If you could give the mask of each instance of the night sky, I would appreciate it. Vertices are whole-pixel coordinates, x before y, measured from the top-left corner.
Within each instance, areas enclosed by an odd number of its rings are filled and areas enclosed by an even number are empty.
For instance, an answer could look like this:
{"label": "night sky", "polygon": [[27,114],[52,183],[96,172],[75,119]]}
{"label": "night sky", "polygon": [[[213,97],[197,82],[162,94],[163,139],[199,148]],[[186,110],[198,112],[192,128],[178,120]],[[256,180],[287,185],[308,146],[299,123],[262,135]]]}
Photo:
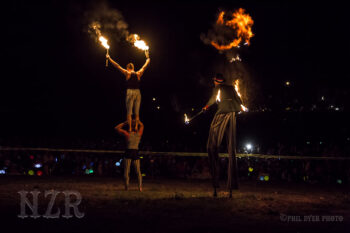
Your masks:
{"label": "night sky", "polygon": [[[332,1],[305,4],[301,2],[221,1],[138,1],[100,1],[54,1],[34,2],[25,0],[2,4],[2,67],[0,86],[0,126],[2,138],[18,135],[60,136],[77,135],[112,135],[114,125],[125,119],[125,97],[124,78],[113,66],[105,67],[105,51],[87,32],[87,12],[93,12],[101,4],[105,4],[111,9],[119,10],[128,24],[130,32],[139,34],[150,46],[151,64],[143,76],[141,118],[145,123],[148,137],[177,137],[185,133],[192,135],[192,131],[182,124],[184,113],[193,114],[201,109],[209,97],[212,85],[210,79],[217,71],[215,67],[225,61],[225,56],[201,41],[200,35],[207,32],[215,21],[220,10],[233,10],[243,7],[254,20],[253,31],[255,35],[251,40],[251,46],[245,47],[239,52],[243,60],[242,65],[247,72],[245,87],[247,91],[247,102],[252,114],[259,114],[259,124],[268,124],[260,119],[269,119],[268,114],[284,114],[286,107],[293,105],[294,112],[304,112],[311,121],[316,116],[329,114],[331,105],[340,109],[332,119],[346,119],[349,112],[349,89],[347,85],[350,47],[348,11],[345,5]],[[123,66],[132,61],[138,70],[145,61],[144,54],[127,43],[110,38],[111,56]],[[206,133],[214,110],[189,127],[200,128]],[[345,120],[329,124],[349,124]],[[285,84],[286,80],[292,83],[288,88]],[[247,128],[247,132],[254,134],[254,130]],[[322,95],[325,103],[319,105]]]}

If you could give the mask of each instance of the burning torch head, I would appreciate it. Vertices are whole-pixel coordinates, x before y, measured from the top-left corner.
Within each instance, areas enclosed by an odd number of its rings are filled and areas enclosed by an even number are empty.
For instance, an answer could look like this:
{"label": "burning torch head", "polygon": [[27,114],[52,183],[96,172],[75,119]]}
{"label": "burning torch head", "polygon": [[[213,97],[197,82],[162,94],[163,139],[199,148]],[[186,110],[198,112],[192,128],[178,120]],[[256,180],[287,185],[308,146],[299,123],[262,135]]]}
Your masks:
{"label": "burning torch head", "polygon": [[133,63],[128,63],[126,67],[128,71],[134,71],[134,67]]}

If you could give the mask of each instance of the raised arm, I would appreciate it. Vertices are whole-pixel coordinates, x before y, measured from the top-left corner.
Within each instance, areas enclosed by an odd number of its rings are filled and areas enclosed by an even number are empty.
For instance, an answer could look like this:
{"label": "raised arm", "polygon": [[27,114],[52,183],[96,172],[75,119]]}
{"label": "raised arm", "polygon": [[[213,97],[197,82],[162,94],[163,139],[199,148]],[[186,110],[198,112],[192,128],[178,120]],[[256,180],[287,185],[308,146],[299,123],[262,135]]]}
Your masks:
{"label": "raised arm", "polygon": [[139,128],[138,133],[141,137],[143,135],[144,127],[143,123],[140,121],[139,121],[138,125],[139,123]]}
{"label": "raised arm", "polygon": [[114,129],[120,134],[126,137],[130,136],[129,135],[129,133],[125,130],[123,128],[124,125],[128,123],[127,122],[123,122],[123,123],[118,124]]}
{"label": "raised arm", "polygon": [[145,70],[148,66],[150,64],[149,51],[145,51],[146,58],[147,58],[145,63],[142,68],[138,71],[136,72],[138,77],[138,78],[142,78],[141,77],[143,74]]}
{"label": "raised arm", "polygon": [[119,70],[121,70],[119,71],[125,75],[127,74],[127,70],[126,70],[123,68],[116,62],[108,55],[106,55],[107,59],[109,59],[109,60],[113,65],[114,66]]}

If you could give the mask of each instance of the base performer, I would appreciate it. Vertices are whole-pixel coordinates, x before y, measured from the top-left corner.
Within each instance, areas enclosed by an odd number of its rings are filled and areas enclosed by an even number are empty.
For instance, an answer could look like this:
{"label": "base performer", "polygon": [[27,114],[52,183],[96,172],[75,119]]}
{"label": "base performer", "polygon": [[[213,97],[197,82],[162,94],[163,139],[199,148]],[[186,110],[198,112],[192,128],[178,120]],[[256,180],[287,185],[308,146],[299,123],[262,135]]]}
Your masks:
{"label": "base performer", "polygon": [[126,130],[123,129],[123,127],[128,125],[128,122],[126,122],[118,124],[115,128],[118,133],[124,136],[126,140],[126,144],[127,148],[125,153],[124,162],[124,172],[125,190],[128,190],[129,186],[129,179],[130,169],[131,163],[133,163],[138,179],[138,181],[139,191],[142,192],[142,176],[140,168],[140,157],[138,153],[139,149],[139,144],[143,133],[144,127],[143,123],[139,120],[139,126],[138,130],[135,129],[136,125],[136,120],[132,120],[132,131],[130,132]]}

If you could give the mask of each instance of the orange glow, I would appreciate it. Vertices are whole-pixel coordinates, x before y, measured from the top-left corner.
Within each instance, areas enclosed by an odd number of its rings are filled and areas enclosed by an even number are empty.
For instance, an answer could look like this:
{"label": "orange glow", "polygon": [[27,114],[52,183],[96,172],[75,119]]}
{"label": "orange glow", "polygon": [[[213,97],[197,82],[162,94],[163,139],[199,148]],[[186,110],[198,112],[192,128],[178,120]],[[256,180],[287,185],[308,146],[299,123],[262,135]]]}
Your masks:
{"label": "orange glow", "polygon": [[109,46],[107,42],[108,42],[108,40],[102,36],[101,37],[100,35],[99,40],[103,46],[107,49],[109,49]]}
{"label": "orange glow", "polygon": [[219,88],[218,93],[216,97],[216,101],[219,102],[221,101],[221,92]]}
{"label": "orange glow", "polygon": [[224,45],[220,45],[215,41],[211,41],[212,46],[219,50],[228,50],[234,47],[239,47],[239,44],[243,41],[244,41],[246,45],[250,45],[250,38],[254,36],[253,32],[252,31],[252,26],[254,22],[250,16],[250,15],[246,14],[244,9],[240,8],[232,14],[232,19],[230,20],[226,20],[225,22],[224,17],[225,13],[223,10],[219,15],[216,23],[219,25],[224,25],[231,28],[235,31],[237,37],[233,41],[228,44]]}
{"label": "orange glow", "polygon": [[142,50],[149,50],[149,46],[147,46],[147,44],[142,40],[140,40],[140,37],[136,34],[133,35],[133,40],[134,46]]}
{"label": "orange glow", "polygon": [[[239,79],[235,80],[234,85],[234,87],[236,91],[238,96],[242,99],[242,96],[240,92],[239,91],[239,80],[237,80]],[[242,103],[241,106],[242,111],[247,112],[248,110],[247,106],[246,108]]]}
{"label": "orange glow", "polygon": [[189,117],[188,119],[187,114],[184,114],[185,120],[184,120],[187,125],[189,122]]}

